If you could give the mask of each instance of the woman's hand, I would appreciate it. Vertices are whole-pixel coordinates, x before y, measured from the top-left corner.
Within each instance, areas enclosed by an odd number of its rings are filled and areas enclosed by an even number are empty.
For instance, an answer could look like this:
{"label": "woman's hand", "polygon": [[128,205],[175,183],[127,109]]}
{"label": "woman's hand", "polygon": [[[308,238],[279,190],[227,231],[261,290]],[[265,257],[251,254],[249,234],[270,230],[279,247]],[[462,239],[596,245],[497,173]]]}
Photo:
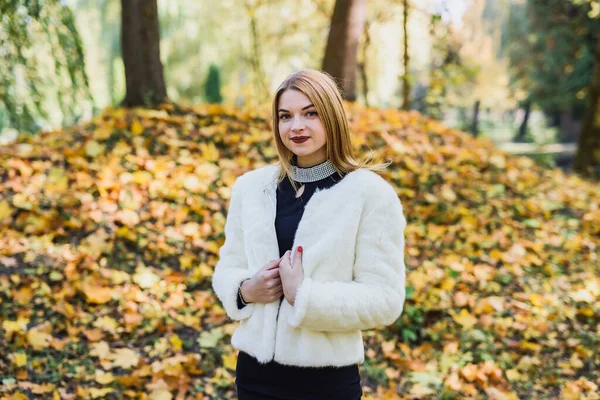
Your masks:
{"label": "woman's hand", "polygon": [[295,303],[297,289],[303,281],[304,277],[304,273],[301,259],[302,253],[302,247],[299,246],[294,256],[293,262],[290,262],[291,251],[289,250],[284,254],[279,265],[279,271],[283,288],[284,295],[288,302],[293,306]]}
{"label": "woman's hand", "polygon": [[282,258],[272,261],[265,265],[259,270],[255,274],[252,278],[243,282],[241,287],[242,297],[246,302],[255,303],[269,303],[279,299],[283,293],[282,283],[279,273],[279,265]]}

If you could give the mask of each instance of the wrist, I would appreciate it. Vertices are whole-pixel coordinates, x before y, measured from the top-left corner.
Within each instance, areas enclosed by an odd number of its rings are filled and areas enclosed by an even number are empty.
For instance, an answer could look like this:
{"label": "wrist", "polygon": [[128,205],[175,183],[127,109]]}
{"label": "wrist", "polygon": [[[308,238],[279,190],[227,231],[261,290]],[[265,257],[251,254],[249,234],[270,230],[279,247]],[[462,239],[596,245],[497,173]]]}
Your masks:
{"label": "wrist", "polygon": [[300,281],[295,287],[292,294],[293,298],[290,300],[292,300],[290,303],[293,307],[295,304],[296,299],[299,288],[302,283],[302,281]]}
{"label": "wrist", "polygon": [[242,298],[242,301],[246,303],[251,303],[253,302],[248,291],[248,284],[244,284],[250,279],[244,279],[240,284],[240,294]]}

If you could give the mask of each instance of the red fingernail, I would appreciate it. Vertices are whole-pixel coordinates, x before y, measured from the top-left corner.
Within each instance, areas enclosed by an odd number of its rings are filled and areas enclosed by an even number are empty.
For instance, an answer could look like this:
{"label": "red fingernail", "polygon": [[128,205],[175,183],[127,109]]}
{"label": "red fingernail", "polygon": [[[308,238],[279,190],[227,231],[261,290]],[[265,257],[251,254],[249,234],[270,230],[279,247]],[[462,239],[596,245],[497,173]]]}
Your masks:
{"label": "red fingernail", "polygon": [[302,246],[299,246],[298,249],[299,252],[301,253],[303,250]]}

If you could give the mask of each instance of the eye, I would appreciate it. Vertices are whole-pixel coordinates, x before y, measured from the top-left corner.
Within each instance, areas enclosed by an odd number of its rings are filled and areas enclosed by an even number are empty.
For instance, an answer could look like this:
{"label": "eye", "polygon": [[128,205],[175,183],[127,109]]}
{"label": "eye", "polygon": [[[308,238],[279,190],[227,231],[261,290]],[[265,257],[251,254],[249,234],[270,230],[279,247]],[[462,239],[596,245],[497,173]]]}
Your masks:
{"label": "eye", "polygon": [[310,116],[314,116],[318,115],[316,111],[310,111],[305,115]]}
{"label": "eye", "polygon": [[279,117],[279,119],[286,119],[284,118],[290,116],[287,114],[281,114]]}

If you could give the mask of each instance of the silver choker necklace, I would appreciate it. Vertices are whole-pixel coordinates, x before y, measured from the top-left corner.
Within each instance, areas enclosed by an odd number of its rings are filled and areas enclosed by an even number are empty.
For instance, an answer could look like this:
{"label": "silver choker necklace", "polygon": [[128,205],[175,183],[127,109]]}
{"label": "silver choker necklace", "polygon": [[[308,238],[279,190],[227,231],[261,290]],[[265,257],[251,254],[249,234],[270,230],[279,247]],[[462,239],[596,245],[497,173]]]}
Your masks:
{"label": "silver choker necklace", "polygon": [[314,166],[305,168],[299,167],[294,163],[295,159],[292,160],[291,171],[292,179],[297,182],[304,183],[317,181],[328,177],[335,173],[336,171],[333,165],[329,159],[321,163]]}

